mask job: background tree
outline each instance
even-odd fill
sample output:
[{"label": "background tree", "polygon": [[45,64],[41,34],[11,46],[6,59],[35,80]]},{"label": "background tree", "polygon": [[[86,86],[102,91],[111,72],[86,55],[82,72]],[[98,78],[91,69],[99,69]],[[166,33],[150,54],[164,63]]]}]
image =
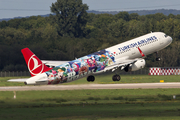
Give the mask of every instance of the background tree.
[{"label": "background tree", "polygon": [[59,35],[62,36],[78,37],[83,36],[83,30],[85,30],[86,22],[87,24],[88,15],[86,11],[88,10],[88,6],[87,5],[82,3],[82,0],[57,0],[57,2],[53,3],[52,4],[51,8],[51,12],[55,13],[55,16],[51,15],[52,19],[52,21],[56,24],[56,28]]},{"label": "background tree", "polygon": [[119,12],[119,13],[115,15],[116,20],[117,19],[121,19],[121,18],[126,21],[129,21],[130,20],[130,16],[128,12]]},{"label": "background tree", "polygon": [[[173,38],[173,42],[169,47],[159,51],[159,55],[163,61],[155,62],[156,54],[152,54],[147,56],[146,61],[146,67],[150,67],[154,66],[159,67],[170,67],[179,66],[180,64],[180,15],[171,15],[167,16],[163,14],[159,13],[150,15],[145,15],[141,16],[135,13],[130,14],[126,12],[123,12],[115,15],[109,14],[99,14],[87,13],[85,12],[87,5],[82,4],[81,0],[58,0],[52,7],[57,10],[57,14],[53,15],[50,17],[33,16],[28,18],[17,19],[13,19],[8,21],[1,21],[0,24],[0,71],[13,71],[28,70],[26,64],[20,50],[26,47],[30,48],[40,59],[55,60],[72,60],[76,57],[77,58],[97,51],[123,42],[140,36],[151,32],[156,32],[160,31],[165,33]],[[57,25],[61,25],[65,28],[60,27]],[[62,11],[58,11],[61,7]],[[61,4],[58,4],[58,1],[60,1]],[[55,6],[57,5],[57,9]]]}]

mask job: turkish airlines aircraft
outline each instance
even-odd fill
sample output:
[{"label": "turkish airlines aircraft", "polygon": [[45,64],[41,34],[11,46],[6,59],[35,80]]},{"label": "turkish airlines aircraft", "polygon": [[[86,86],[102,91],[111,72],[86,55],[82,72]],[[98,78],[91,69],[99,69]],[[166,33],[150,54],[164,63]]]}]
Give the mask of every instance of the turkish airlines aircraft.
[{"label": "turkish airlines aircraft", "polygon": [[[152,32],[150,33],[142,36],[122,43],[116,45],[100,51],[90,54],[72,61],[66,61],[66,64],[61,61],[43,61],[43,62],[34,54],[27,48],[22,49],[21,51],[25,59],[27,65],[32,77],[28,79],[22,80],[15,80],[13,81],[19,82],[23,82],[28,85],[45,84],[58,84],[68,82],[70,82],[81,78],[87,76],[87,80],[88,82],[96,80],[94,79],[96,78],[92,75],[108,71],[112,71],[112,72],[118,69],[125,70],[126,72],[139,70],[140,69],[144,68],[145,64],[145,60],[142,58],[145,58],[147,54],[155,53],[171,44],[172,40],[172,38],[164,33],[160,32]],[[121,77],[117,74],[116,74],[112,77],[113,81],[119,81]],[[45,65],[53,66],[57,66],[53,68],[51,68]],[[157,56],[156,61],[161,60]]]}]

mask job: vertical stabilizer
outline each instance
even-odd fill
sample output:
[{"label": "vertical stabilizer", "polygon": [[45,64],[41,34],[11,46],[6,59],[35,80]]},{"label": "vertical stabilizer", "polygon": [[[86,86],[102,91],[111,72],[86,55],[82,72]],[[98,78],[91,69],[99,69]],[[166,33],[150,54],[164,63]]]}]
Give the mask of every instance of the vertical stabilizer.
[{"label": "vertical stabilizer", "polygon": [[29,48],[25,48],[21,50],[22,53],[26,62],[28,68],[31,75],[31,76],[35,76],[39,74],[43,73],[52,69],[52,68],[47,67],[43,62],[42,64],[42,62]]}]

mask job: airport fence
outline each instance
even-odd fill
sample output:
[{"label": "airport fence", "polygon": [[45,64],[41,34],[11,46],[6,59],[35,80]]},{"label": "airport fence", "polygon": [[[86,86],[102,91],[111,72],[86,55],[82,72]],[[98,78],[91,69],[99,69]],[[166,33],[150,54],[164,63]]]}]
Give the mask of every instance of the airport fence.
[{"label": "airport fence", "polygon": [[7,71],[9,72],[5,71],[1,71],[0,73],[0,77],[16,77],[27,76],[31,76],[29,72],[30,71],[12,71],[14,72]]},{"label": "airport fence", "polygon": [[[26,76],[31,76],[29,72],[30,71],[12,71],[14,72],[6,71],[1,71],[0,73],[0,77],[19,77],[23,76],[21,77]],[[119,71],[121,70],[115,72],[118,74],[123,75],[148,75],[149,73],[149,69],[142,69],[140,70],[131,72]],[[106,74],[112,74],[112,72],[107,72],[109,73],[103,73]]]},{"label": "airport fence", "polygon": [[124,70],[119,72],[121,75],[148,75],[149,73],[149,69],[140,69],[140,70],[129,72],[125,72]]}]

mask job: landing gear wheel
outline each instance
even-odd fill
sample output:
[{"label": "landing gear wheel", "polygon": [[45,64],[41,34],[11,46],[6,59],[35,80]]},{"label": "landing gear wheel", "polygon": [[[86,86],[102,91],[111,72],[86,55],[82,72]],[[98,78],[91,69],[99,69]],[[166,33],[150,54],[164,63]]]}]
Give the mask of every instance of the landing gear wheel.
[{"label": "landing gear wheel", "polygon": [[90,82],[94,82],[95,78],[93,75],[91,75],[87,77],[87,81]]},{"label": "landing gear wheel", "polygon": [[158,57],[158,52],[156,52],[156,61],[160,61],[161,59],[162,58]]},{"label": "landing gear wheel", "polygon": [[121,78],[120,75],[113,75],[112,80],[115,81],[120,81]]},{"label": "landing gear wheel", "polygon": [[157,60],[155,61],[160,61],[162,59],[159,57],[155,59]]}]

